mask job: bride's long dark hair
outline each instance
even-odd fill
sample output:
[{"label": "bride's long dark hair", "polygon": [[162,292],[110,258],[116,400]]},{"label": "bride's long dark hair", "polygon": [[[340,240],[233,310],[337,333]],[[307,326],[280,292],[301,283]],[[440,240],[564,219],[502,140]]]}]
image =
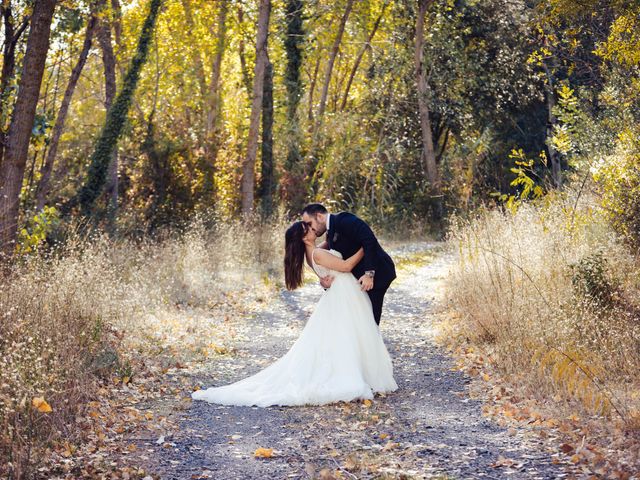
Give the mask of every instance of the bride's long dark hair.
[{"label": "bride's long dark hair", "polygon": [[287,290],[294,290],[303,284],[303,265],[305,257],[305,245],[303,239],[307,231],[307,225],[301,221],[297,221],[286,230],[285,237],[285,249],[284,264],[285,282]]}]

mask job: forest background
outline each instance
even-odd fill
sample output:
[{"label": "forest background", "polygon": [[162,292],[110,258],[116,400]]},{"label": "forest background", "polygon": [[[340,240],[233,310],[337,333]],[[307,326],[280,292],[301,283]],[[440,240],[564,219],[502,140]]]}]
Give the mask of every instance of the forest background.
[{"label": "forest background", "polygon": [[[634,421],[640,417],[636,407],[639,328],[637,248],[640,240],[640,4],[621,0],[262,0],[249,2],[228,0],[3,0],[0,9],[3,39],[0,81],[0,242],[4,275],[0,285],[0,350],[7,368],[2,369],[1,445],[17,475],[33,455],[27,447],[43,430],[53,437],[82,404],[82,394],[53,422],[38,420],[40,401],[78,391],[97,374],[94,367],[70,375],[69,366],[93,362],[118,329],[117,324],[137,309],[184,302],[209,302],[205,289],[226,268],[251,275],[279,277],[281,229],[309,201],[322,201],[333,211],[355,211],[388,238],[446,237],[461,255],[450,291],[471,338],[504,354],[504,371],[520,371],[532,357],[541,367],[538,382],[582,401],[586,410]],[[46,326],[52,322],[73,333],[61,340]],[[548,354],[550,342],[566,356]],[[585,373],[582,361],[601,366]],[[479,288],[491,277],[491,291]],[[518,357],[513,345],[526,346]]]}]

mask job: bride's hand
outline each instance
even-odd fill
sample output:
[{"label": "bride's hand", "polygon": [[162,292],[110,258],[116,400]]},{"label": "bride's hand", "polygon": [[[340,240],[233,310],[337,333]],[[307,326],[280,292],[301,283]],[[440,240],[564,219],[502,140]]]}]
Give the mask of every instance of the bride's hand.
[{"label": "bride's hand", "polygon": [[327,275],[329,276],[321,277],[320,279],[320,283],[323,288],[326,289],[330,288],[334,278],[333,276]]}]

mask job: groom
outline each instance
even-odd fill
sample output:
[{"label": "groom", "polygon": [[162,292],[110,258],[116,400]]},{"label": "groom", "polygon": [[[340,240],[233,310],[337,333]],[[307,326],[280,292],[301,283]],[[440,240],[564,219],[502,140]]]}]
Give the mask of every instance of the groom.
[{"label": "groom", "polygon": [[[379,325],[381,316],[384,296],[391,283],[396,277],[395,266],[390,256],[383,250],[368,224],[353,214],[346,212],[335,214],[329,214],[326,208],[321,204],[315,203],[306,206],[302,212],[302,220],[315,232],[318,237],[327,232],[326,241],[318,246],[322,248],[338,250],[345,259],[353,255],[362,247],[364,251],[364,258],[353,268],[352,273],[361,285],[363,290],[367,291],[372,303],[375,322]],[[321,279],[320,283],[325,288],[330,288],[333,278],[329,276]]]}]

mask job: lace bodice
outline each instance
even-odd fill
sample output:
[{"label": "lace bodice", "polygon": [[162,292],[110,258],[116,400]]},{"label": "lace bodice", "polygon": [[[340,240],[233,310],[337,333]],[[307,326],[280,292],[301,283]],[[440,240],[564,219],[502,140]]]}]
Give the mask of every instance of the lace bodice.
[{"label": "lace bodice", "polygon": [[[339,272],[337,272],[316,263],[315,258],[315,251],[318,249],[314,249],[312,256],[312,263],[314,271],[321,277],[324,277],[328,275],[334,275]],[[332,249],[327,251],[341,259],[343,259],[342,255],[339,251]]]}]

